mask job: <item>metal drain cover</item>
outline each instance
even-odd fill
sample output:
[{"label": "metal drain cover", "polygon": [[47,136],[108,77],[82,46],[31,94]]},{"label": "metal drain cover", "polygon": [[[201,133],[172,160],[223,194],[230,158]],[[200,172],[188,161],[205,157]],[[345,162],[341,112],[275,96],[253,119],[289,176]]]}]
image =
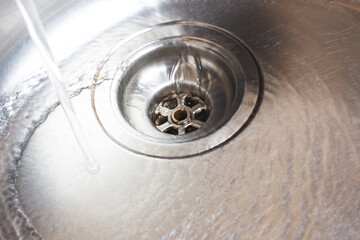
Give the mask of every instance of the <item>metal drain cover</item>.
[{"label": "metal drain cover", "polygon": [[99,67],[95,80],[93,91],[93,107],[99,121],[105,132],[117,143],[123,147],[141,154],[163,158],[180,158],[202,153],[222,144],[236,134],[244,125],[257,107],[259,102],[259,94],[261,87],[261,74],[259,66],[254,56],[247,46],[237,37],[229,32],[218,27],[203,23],[182,21],[161,24],[142,31],[131,38],[119,43]]},{"label": "metal drain cover", "polygon": [[199,98],[193,96],[189,94],[174,94],[168,97],[167,97],[159,103],[153,113],[153,121],[158,130],[175,135],[183,135],[194,131],[201,128],[205,123],[208,118],[209,114],[209,107]]}]

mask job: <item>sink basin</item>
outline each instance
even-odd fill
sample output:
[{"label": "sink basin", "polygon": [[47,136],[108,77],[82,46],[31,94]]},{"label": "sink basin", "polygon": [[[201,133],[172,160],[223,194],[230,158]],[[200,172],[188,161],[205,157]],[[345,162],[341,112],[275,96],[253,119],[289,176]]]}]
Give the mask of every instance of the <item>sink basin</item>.
[{"label": "sink basin", "polygon": [[62,72],[75,109],[95,156],[101,167],[99,174],[91,175],[86,172],[83,157],[66,119],[14,1],[5,0],[0,3],[0,200],[0,239],[279,239],[357,239],[360,233],[359,210],[360,132],[360,4],[356,1],[284,1],[216,0],[167,1],[151,0],[117,1],[113,0],[97,1],[35,1],[45,27],[50,46]]}]

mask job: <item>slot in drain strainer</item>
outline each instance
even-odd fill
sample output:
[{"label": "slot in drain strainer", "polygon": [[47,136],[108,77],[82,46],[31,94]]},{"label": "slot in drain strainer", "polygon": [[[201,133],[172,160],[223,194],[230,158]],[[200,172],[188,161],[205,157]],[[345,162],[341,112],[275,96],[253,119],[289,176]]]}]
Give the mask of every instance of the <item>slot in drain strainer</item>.
[{"label": "slot in drain strainer", "polygon": [[109,137],[122,146],[132,151],[146,155],[167,158],[176,158],[189,156],[207,151],[223,143],[237,133],[248,120],[258,103],[261,80],[261,74],[255,58],[247,46],[236,36],[225,30],[205,23],[180,21],[162,24],[146,29],[119,43],[100,66],[96,76],[93,91],[93,106],[99,122]]}]

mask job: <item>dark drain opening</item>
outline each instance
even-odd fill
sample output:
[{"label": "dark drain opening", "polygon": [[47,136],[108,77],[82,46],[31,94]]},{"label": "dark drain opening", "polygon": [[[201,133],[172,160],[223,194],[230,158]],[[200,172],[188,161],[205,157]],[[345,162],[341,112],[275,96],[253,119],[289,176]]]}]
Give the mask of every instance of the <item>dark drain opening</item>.
[{"label": "dark drain opening", "polygon": [[174,109],[177,105],[177,99],[175,98],[169,98],[171,99],[164,100],[163,106],[169,109]]},{"label": "dark drain opening", "polygon": [[197,103],[198,105],[199,101],[193,98],[187,97],[185,97],[184,100],[184,104],[189,107],[194,107]]},{"label": "dark drain opening", "polygon": [[209,116],[210,112],[210,107],[199,98],[190,94],[172,94],[163,98],[162,98],[161,102],[157,105],[152,113],[152,119],[154,124],[158,130],[167,133],[175,135],[183,135],[194,131],[203,127],[207,120]]},{"label": "dark drain opening", "polygon": [[209,112],[205,110],[201,110],[200,112],[195,114],[195,119],[199,120],[203,122],[204,122],[208,119],[209,113]]},{"label": "dark drain opening", "polygon": [[184,109],[182,110],[177,110],[174,114],[174,120],[178,121],[179,122],[183,121],[184,120],[188,117],[189,113]]}]

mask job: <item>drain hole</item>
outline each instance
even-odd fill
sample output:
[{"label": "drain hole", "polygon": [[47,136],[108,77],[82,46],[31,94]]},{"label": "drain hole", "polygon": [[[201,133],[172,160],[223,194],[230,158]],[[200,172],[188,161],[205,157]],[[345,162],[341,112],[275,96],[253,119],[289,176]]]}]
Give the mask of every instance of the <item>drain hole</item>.
[{"label": "drain hole", "polygon": [[178,129],[177,129],[173,127],[169,127],[171,128],[167,128],[164,132],[169,134],[178,135]]},{"label": "drain hole", "polygon": [[153,123],[159,131],[170,134],[177,135],[183,135],[194,131],[201,128],[205,123],[209,117],[210,109],[200,98],[193,96],[189,94],[172,94],[172,95],[165,97],[155,108],[152,114]]},{"label": "drain hole", "polygon": [[174,114],[175,121],[176,120],[180,122],[184,120],[188,117],[188,110],[187,112],[184,108],[183,110],[177,110]]},{"label": "drain hole", "polygon": [[197,104],[199,103],[198,99],[191,97],[188,96],[184,98],[184,105],[185,105],[189,107],[193,107]]},{"label": "drain hole", "polygon": [[172,98],[164,100],[162,105],[167,108],[169,109],[173,109],[176,108],[177,104],[177,99],[175,98]]},{"label": "drain hole", "polygon": [[198,129],[192,126],[189,126],[185,128],[185,132],[186,134],[194,131]]},{"label": "drain hole", "polygon": [[198,121],[206,122],[207,118],[208,120],[209,112],[205,109],[202,110],[198,113],[195,114],[195,119],[200,120]]},{"label": "drain hole", "polygon": [[167,116],[163,116],[158,114],[156,117],[154,122],[156,126],[162,125],[163,124],[167,122],[168,121],[168,117]]}]

